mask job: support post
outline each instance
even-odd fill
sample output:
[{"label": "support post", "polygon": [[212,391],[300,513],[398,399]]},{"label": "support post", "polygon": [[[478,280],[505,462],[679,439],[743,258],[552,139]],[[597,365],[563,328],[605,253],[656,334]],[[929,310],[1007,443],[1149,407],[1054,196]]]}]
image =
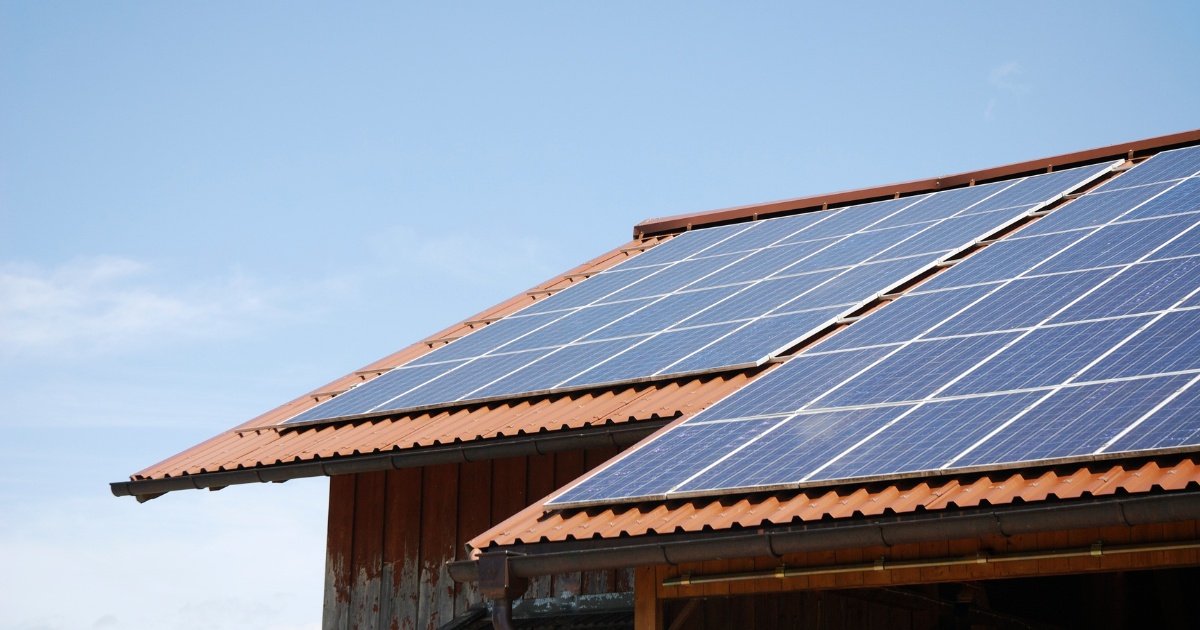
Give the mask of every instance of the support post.
[{"label": "support post", "polygon": [[634,580],[635,612],[634,630],[663,630],[663,607],[662,602],[658,597],[657,590],[658,586],[655,567],[637,567]]}]

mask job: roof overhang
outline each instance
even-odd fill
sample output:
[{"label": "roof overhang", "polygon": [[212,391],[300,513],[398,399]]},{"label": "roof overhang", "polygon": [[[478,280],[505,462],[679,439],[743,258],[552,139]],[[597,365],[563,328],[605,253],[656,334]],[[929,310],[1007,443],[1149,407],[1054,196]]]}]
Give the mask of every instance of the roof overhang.
[{"label": "roof overhang", "polygon": [[478,557],[505,553],[511,574],[524,578],[573,572],[690,563],[743,558],[778,557],[790,554],[976,538],[991,534],[1006,536],[1109,527],[1126,527],[1138,525],[1200,519],[1200,490],[1154,492],[1145,495],[1046,501],[1031,507],[1019,504],[920,512],[902,515],[858,518],[737,530],[509,545],[497,550],[486,550],[475,559],[447,563],[451,577],[460,583],[479,580]]}]

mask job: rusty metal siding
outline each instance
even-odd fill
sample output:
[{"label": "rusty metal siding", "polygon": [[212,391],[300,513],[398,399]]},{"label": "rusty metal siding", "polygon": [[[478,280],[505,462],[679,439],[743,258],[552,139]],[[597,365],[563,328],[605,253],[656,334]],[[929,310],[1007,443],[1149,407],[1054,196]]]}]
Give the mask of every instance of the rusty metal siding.
[{"label": "rusty metal siding", "polygon": [[[324,630],[435,630],[473,606],[483,604],[475,584],[456,584],[450,578],[445,562],[468,557],[464,543],[546,495],[619,453],[612,448],[331,477]],[[576,573],[533,580],[527,597],[547,597],[567,591],[579,594],[595,594],[631,591],[633,582],[620,571]]]}]

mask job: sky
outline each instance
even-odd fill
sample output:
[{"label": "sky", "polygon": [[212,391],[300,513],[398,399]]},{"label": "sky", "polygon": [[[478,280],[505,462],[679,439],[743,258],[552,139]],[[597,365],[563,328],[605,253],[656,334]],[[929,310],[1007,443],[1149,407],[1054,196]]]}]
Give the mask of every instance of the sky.
[{"label": "sky", "polygon": [[107,485],[422,338],[626,241],[643,219],[942,175],[1200,128],[1200,3],[704,3],[310,3],[304,2],[110,3],[0,2],[0,567],[0,629],[316,629],[320,621],[327,480],[172,493],[145,504],[111,496]]}]

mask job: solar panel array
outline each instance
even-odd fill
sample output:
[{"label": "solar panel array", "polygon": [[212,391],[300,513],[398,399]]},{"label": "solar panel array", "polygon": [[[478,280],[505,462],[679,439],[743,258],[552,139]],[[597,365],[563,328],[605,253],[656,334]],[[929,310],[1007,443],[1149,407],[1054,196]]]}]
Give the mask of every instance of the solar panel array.
[{"label": "solar panel array", "polygon": [[801,487],[826,483],[1077,460],[1115,454],[1190,450],[1200,446],[1200,271],[1200,147],[1161,153],[934,277],[703,412],[619,458],[548,505],[569,506]]},{"label": "solar panel array", "polygon": [[1017,180],[768,220],[689,231],[623,263],[587,279],[287,420],[288,424],[318,422],[525,395],[759,365],[879,295],[1112,168],[1110,163]]}]

